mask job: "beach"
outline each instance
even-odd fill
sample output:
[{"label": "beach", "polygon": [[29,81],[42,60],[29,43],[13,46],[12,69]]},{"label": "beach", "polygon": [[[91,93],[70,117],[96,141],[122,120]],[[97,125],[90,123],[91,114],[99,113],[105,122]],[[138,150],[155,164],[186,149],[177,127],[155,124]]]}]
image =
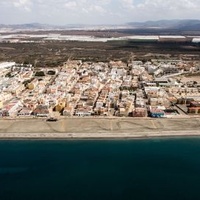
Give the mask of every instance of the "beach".
[{"label": "beach", "polygon": [[46,119],[4,119],[0,120],[0,139],[110,139],[123,139],[140,138],[163,137],[188,136],[200,136],[200,118],[175,118],[171,119],[163,118],[159,119],[145,118],[62,118],[55,122],[47,122]]}]

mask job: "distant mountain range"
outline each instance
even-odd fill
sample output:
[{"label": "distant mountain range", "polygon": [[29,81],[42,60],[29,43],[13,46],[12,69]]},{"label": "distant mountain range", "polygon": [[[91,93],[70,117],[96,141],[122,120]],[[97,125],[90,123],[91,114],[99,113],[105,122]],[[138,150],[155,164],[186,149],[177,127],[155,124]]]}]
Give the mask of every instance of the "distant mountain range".
[{"label": "distant mountain range", "polygon": [[184,31],[200,31],[200,20],[158,20],[160,21],[156,21],[136,22],[131,22],[126,24],[118,25],[93,25],[75,24],[71,24],[63,26],[52,25],[46,24],[34,23],[24,24],[20,24],[10,25],[0,24],[0,29],[8,29],[13,31],[16,30],[53,30],[57,29],[61,30],[80,29],[86,29],[84,30],[91,29],[117,29],[121,28],[142,29],[174,29]]},{"label": "distant mountain range", "polygon": [[59,26],[50,25],[48,24],[32,23],[27,23],[29,24],[12,24],[14,25],[6,24],[0,24],[0,28],[3,29],[3,28],[6,29],[23,29],[21,30],[25,29],[23,30],[30,29],[32,30],[37,29],[53,29],[59,27]]},{"label": "distant mountain range", "polygon": [[155,21],[137,22],[132,22],[127,24],[129,25],[136,28],[152,28],[169,29],[175,29],[180,30],[187,31],[187,30],[200,31],[200,20],[158,20],[160,21]]},{"label": "distant mountain range", "polygon": [[23,30],[48,30],[59,29],[63,30],[70,29],[80,29],[96,27],[107,27],[107,25],[93,25],[77,24],[60,25],[41,24],[39,23],[28,23],[26,24],[12,24],[14,25],[6,24],[0,24],[0,29],[4,29]]}]

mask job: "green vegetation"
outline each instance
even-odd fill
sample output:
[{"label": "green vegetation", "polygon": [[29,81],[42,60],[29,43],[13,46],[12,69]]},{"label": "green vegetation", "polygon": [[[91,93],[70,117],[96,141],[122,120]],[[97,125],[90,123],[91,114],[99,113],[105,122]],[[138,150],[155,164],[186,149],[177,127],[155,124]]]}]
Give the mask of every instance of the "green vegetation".
[{"label": "green vegetation", "polygon": [[8,72],[5,76],[5,77],[9,77],[9,78],[13,77],[12,74],[12,72]]},{"label": "green vegetation", "polygon": [[35,74],[35,76],[45,76],[45,73],[42,71],[37,71]]},{"label": "green vegetation", "polygon": [[57,73],[55,71],[51,70],[50,70],[46,73],[49,75],[55,75]]},{"label": "green vegetation", "polygon": [[24,81],[23,83],[26,88],[27,84],[31,83],[34,79],[35,78],[31,78],[31,79]]}]

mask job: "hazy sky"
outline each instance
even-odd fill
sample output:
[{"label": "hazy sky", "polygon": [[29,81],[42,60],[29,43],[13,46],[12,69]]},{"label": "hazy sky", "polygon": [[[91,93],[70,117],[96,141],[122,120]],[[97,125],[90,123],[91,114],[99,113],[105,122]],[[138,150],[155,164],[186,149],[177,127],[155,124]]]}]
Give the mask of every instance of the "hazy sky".
[{"label": "hazy sky", "polygon": [[6,24],[27,23],[35,22],[53,24],[61,25],[68,24],[117,24],[136,21],[141,21],[165,19],[200,19],[200,0],[0,0],[0,23]]}]

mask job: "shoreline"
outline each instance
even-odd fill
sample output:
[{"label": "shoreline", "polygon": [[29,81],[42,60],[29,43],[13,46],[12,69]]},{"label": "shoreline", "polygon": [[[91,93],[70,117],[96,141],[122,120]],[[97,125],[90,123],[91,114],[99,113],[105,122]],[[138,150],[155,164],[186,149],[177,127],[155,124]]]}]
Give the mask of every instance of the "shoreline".
[{"label": "shoreline", "polygon": [[52,135],[52,133],[39,133],[32,135],[34,134],[26,133],[27,134],[19,133],[13,133],[8,135],[10,136],[7,136],[0,134],[0,141],[7,140],[34,140],[38,141],[39,140],[43,141],[54,140],[63,140],[67,141],[88,140],[86,141],[93,140],[126,140],[155,139],[165,139],[184,138],[189,138],[200,137],[200,131],[192,131],[192,130],[185,133],[182,132],[184,131],[176,131],[165,133],[155,133],[143,134],[145,133],[132,134],[128,133],[123,136],[119,134],[117,137],[116,135],[104,136],[106,135],[100,136],[95,133],[91,135],[95,135],[93,136],[89,135],[86,133],[82,133],[81,136],[80,136],[76,134],[71,134],[74,136],[67,136],[69,135],[64,136],[57,133],[56,133]]}]

